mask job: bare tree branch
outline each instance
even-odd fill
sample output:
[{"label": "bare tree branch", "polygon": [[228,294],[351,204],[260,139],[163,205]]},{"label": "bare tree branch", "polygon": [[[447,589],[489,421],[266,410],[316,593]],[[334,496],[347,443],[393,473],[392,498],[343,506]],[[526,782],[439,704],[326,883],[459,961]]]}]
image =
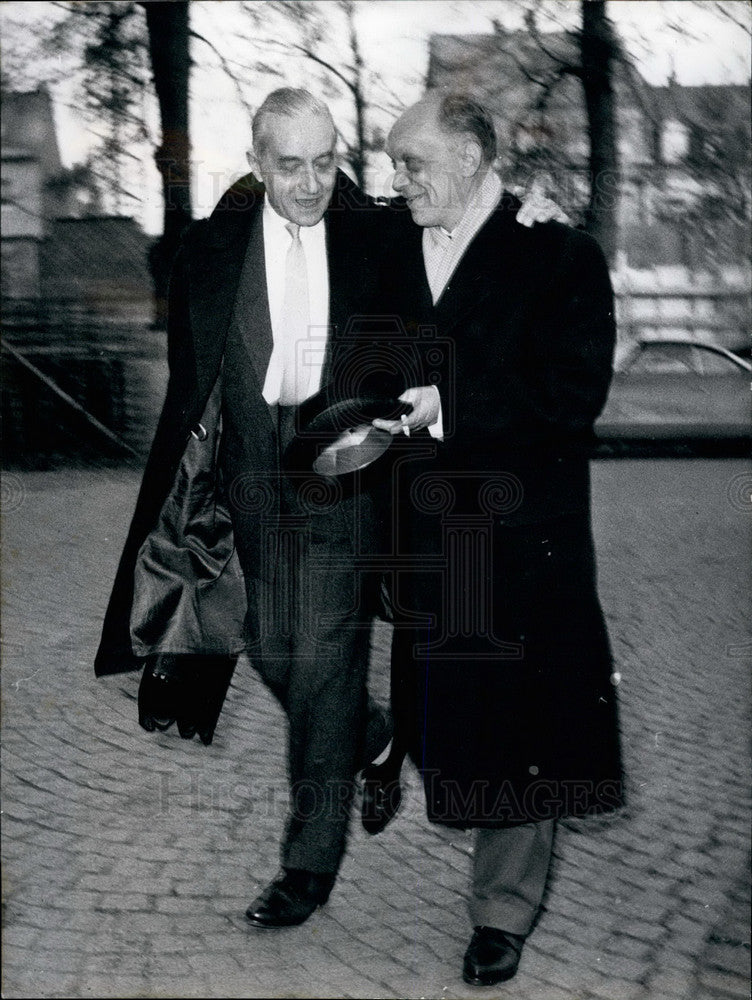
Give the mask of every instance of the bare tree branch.
[{"label": "bare tree branch", "polygon": [[[321,57],[310,48],[300,43],[294,42],[290,42],[282,43],[275,40],[270,40],[262,43],[257,43],[280,52],[286,52],[291,49],[296,51],[306,58],[320,65],[335,76],[352,92],[354,85],[340,70],[325,59]],[[344,68],[352,70],[354,68],[346,64]]]},{"label": "bare tree branch", "polygon": [[[722,17],[730,21],[737,27],[744,31],[748,36],[752,36],[752,30],[750,24],[738,19],[732,14],[732,10],[740,5],[737,3],[733,5],[727,2],[721,2],[721,0],[713,0],[710,6]],[[696,6],[700,6],[704,7],[707,5],[697,3],[697,0],[693,0]]]},{"label": "bare tree branch", "polygon": [[238,99],[250,118],[252,115],[253,109],[246,99],[242,86],[238,77],[232,69],[230,65],[230,61],[223,55],[211,41],[191,27],[189,31],[189,36],[204,43],[217,57],[223,70],[234,85]]},{"label": "bare tree branch", "polygon": [[581,70],[578,64],[563,58],[555,53],[546,46],[542,39],[542,35],[538,28],[534,9],[530,9],[525,12],[525,24],[531,36],[543,53],[553,62],[566,67],[577,75]]}]

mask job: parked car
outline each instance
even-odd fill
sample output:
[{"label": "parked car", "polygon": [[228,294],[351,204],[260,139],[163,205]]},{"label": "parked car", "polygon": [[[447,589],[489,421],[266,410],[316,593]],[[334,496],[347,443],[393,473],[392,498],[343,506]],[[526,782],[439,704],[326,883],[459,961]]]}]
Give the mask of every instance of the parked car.
[{"label": "parked car", "polygon": [[711,343],[694,339],[643,338],[617,353],[613,380],[606,406],[595,426],[598,443],[595,454],[604,456],[626,454],[666,454],[747,455],[752,445],[752,397],[750,390],[752,363],[733,351]]}]

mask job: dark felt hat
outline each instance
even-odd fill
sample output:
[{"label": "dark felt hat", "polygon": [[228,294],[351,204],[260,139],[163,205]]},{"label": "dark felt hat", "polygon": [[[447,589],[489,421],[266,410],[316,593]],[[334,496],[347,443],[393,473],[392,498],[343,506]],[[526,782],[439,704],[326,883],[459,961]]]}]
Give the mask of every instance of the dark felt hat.
[{"label": "dark felt hat", "polygon": [[285,453],[285,465],[292,470],[330,476],[342,476],[365,468],[383,456],[394,439],[389,433],[372,427],[372,419],[379,418],[393,420],[412,411],[412,406],[393,397],[377,394],[345,399],[336,398],[330,387],[326,387],[300,405],[296,414],[296,433]]}]

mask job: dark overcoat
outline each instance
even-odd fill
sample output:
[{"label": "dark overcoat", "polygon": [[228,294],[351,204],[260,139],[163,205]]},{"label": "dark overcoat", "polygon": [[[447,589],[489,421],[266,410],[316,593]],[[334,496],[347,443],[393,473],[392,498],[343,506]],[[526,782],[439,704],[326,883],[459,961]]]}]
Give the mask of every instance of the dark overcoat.
[{"label": "dark overcoat", "polygon": [[443,361],[434,374],[442,399],[444,438],[436,457],[402,464],[397,550],[401,560],[393,598],[399,621],[395,638],[395,665],[402,670],[401,692],[410,704],[410,752],[424,779],[429,819],[458,826],[498,826],[616,808],[623,795],[614,671],[598,597],[590,522],[589,451],[593,422],[604,404],[610,382],[615,334],[612,293],[606,264],[597,242],[582,232],[553,222],[526,228],[516,222],[517,201],[506,195],[472,242],[434,308],[426,280],[421,249],[422,232],[403,215],[394,217],[393,285],[405,292],[398,307],[409,330],[433,328]]},{"label": "dark overcoat", "polygon": [[[136,559],[145,540],[156,525],[180,467],[190,435],[201,418],[219,375],[228,332],[236,307],[244,263],[250,258],[254,282],[243,282],[242,306],[246,323],[250,324],[254,362],[271,351],[272,337],[266,291],[261,223],[264,187],[248,174],[224,194],[209,220],[202,220],[189,227],[177,258],[170,283],[168,339],[169,381],[165,400],[105,616],[100,644],[95,661],[95,673],[101,675],[136,669],[144,662],[134,654],[130,628]],[[372,258],[381,244],[377,237],[381,209],[340,172],[325,219],[330,291],[330,337],[323,377],[335,379],[331,372],[348,369],[347,355],[352,349],[353,320],[373,312],[371,305],[377,298],[378,267]],[[263,372],[253,365],[246,374],[255,387],[243,419],[248,429],[244,458],[246,468],[274,480],[278,472],[279,456],[270,410],[262,396]],[[260,529],[250,519],[244,542],[252,549],[261,547]],[[401,376],[389,384],[396,393],[406,385]],[[198,653],[206,652],[198,645],[191,650]],[[243,564],[252,564],[252,554]]]}]

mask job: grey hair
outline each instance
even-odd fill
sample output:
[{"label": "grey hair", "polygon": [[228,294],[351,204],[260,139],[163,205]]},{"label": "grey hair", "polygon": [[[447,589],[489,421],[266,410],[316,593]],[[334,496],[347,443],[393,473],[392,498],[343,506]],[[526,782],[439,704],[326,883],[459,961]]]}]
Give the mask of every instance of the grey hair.
[{"label": "grey hair", "polygon": [[317,115],[328,119],[335,128],[329,107],[313,95],[310,91],[300,88],[279,88],[268,95],[255,113],[252,123],[252,141],[256,155],[263,151],[268,125],[268,118],[272,116],[281,116],[292,117],[304,115]]},{"label": "grey hair", "polygon": [[485,162],[492,163],[497,154],[497,141],[494,123],[489,111],[482,105],[467,95],[450,93],[443,97],[438,107],[438,121],[442,130],[450,134],[470,134],[478,141]]}]

